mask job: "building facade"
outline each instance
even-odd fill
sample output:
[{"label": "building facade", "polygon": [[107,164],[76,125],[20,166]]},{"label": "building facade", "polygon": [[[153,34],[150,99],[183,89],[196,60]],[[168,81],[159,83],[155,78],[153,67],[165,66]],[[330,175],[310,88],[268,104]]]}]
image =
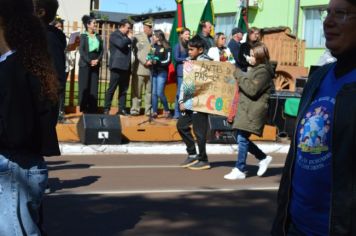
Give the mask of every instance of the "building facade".
[{"label": "building facade", "polygon": [[[325,50],[325,39],[323,33],[322,23],[325,16],[325,9],[329,1],[327,0],[250,0],[248,15],[249,26],[255,26],[260,28],[286,26],[290,28],[293,34],[297,34],[298,38],[306,40],[305,61],[305,66],[308,67],[311,65],[316,64],[319,58]],[[213,0],[216,24],[215,27],[216,32],[223,32],[229,36],[231,31],[239,17],[239,12],[240,0]],[[187,27],[194,31],[197,29],[200,18],[207,0],[184,0],[184,7]],[[300,7],[295,7],[298,2]]]},{"label": "building facade", "polygon": [[71,0],[58,0],[59,4],[59,8],[57,12],[58,15],[63,19],[68,22],[81,22],[81,19],[83,15],[88,14],[93,10],[97,9],[99,6],[99,1],[97,0],[91,0],[93,1],[87,0],[79,0],[75,1]]}]

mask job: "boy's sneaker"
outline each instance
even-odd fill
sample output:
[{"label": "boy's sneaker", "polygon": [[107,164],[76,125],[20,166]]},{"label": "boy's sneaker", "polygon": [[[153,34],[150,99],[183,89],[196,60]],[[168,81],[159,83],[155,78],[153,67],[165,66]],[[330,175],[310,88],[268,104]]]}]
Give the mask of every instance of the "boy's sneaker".
[{"label": "boy's sneaker", "polygon": [[233,168],[231,172],[228,174],[224,175],[224,179],[233,180],[241,179],[245,179],[246,178],[246,174],[243,172],[242,172],[237,168]]},{"label": "boy's sneaker", "polygon": [[266,158],[260,161],[259,164],[259,168],[257,172],[258,177],[259,176],[261,176],[265,173],[273,158],[270,156],[266,156]]},{"label": "boy's sneaker", "polygon": [[180,166],[184,168],[188,167],[198,162],[199,160],[197,159],[197,155],[189,155],[186,159]]},{"label": "boy's sneaker", "polygon": [[210,169],[211,167],[208,161],[199,161],[194,164],[189,166],[188,168],[192,170],[203,170]]}]

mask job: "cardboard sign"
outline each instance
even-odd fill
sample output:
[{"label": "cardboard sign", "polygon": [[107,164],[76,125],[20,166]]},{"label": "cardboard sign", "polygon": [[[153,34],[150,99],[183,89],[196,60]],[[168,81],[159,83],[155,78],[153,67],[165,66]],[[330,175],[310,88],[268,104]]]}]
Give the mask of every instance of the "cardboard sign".
[{"label": "cardboard sign", "polygon": [[183,81],[182,87],[185,94],[191,94],[193,98],[190,110],[213,114],[228,116],[231,109],[237,86],[236,85],[236,81],[233,74],[237,67],[227,62],[201,61],[189,61],[184,64]]}]

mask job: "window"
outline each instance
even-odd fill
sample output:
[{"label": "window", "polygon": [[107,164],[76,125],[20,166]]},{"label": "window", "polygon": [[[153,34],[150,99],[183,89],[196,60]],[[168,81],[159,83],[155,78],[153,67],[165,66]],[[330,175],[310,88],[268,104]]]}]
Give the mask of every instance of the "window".
[{"label": "window", "polygon": [[229,39],[231,35],[231,30],[232,30],[235,24],[236,14],[225,14],[223,15],[216,15],[215,24],[215,33],[219,32],[223,32]]},{"label": "window", "polygon": [[99,0],[91,0],[91,2],[90,9],[93,10],[98,10],[99,8]]},{"label": "window", "polygon": [[325,48],[325,38],[323,30],[323,22],[325,18],[326,14],[325,7],[319,7],[317,8],[310,8],[304,9],[304,14],[305,18],[304,25],[304,38],[306,42],[306,47],[309,48]]}]

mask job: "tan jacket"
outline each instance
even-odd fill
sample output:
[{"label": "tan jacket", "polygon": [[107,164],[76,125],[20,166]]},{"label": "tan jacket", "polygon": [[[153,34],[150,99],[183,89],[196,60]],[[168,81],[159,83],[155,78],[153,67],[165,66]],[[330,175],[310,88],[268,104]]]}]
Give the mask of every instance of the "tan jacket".
[{"label": "tan jacket", "polygon": [[142,32],[134,36],[133,41],[133,51],[135,59],[134,67],[133,69],[133,73],[137,72],[135,73],[138,75],[149,76],[150,74],[150,69],[145,67],[144,65],[146,62],[146,58],[151,49],[151,43],[150,43],[146,34]]}]

